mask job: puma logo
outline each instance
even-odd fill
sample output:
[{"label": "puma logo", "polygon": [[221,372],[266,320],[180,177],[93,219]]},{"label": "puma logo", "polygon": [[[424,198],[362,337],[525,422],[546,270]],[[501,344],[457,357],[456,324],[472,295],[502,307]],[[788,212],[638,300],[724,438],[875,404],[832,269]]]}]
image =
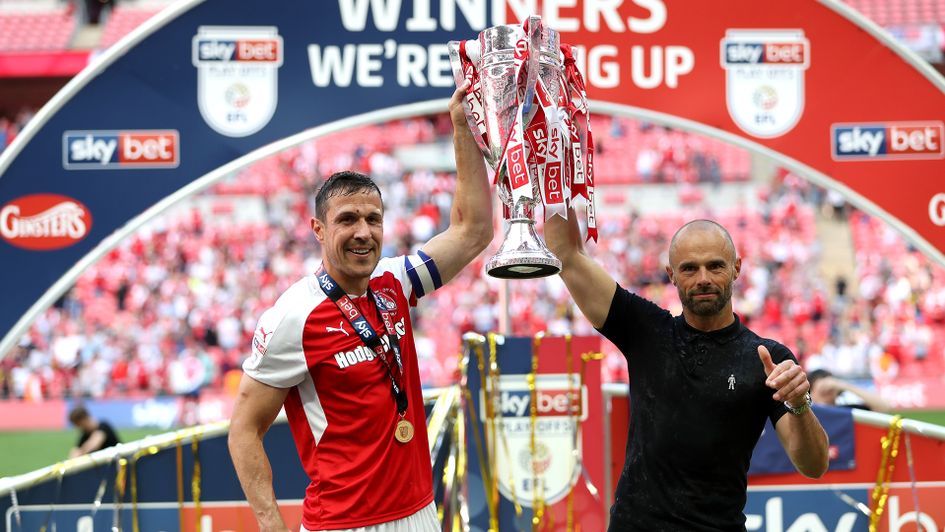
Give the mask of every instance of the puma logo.
[{"label": "puma logo", "polygon": [[343,326],[344,322],[342,321],[341,321],[338,328],[327,326],[326,327],[326,332],[340,332],[344,334],[345,336],[349,336],[349,333],[345,330]]},{"label": "puma logo", "polygon": [[261,328],[260,326],[259,331],[262,336],[262,342],[266,342],[267,337],[272,334],[272,331],[271,331],[267,333],[262,326]]}]

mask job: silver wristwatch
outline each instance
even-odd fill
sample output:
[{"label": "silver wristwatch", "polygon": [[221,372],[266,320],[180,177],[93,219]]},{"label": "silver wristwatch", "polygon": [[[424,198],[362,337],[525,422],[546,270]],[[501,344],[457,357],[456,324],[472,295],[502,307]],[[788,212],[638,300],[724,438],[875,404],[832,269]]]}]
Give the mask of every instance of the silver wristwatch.
[{"label": "silver wristwatch", "polygon": [[807,392],[804,397],[804,403],[799,406],[795,407],[791,405],[786,401],[784,401],[785,408],[793,415],[801,415],[809,411],[812,403],[812,400],[810,392]]}]

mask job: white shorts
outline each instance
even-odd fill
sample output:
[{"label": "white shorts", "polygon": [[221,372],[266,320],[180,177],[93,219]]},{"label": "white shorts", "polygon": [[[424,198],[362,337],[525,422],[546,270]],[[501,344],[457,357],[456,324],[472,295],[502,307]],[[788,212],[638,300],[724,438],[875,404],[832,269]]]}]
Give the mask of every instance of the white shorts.
[{"label": "white shorts", "polygon": [[[441,531],[441,525],[438,517],[435,500],[423,508],[411,515],[397,520],[364,527],[349,529],[333,529],[330,531],[318,531],[321,532],[437,532]],[[299,532],[313,532],[308,530],[302,525]]]}]

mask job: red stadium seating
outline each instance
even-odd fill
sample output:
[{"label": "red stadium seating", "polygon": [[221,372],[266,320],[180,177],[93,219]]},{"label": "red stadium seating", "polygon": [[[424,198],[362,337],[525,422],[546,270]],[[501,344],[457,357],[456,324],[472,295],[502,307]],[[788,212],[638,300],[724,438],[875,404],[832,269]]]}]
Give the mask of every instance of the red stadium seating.
[{"label": "red stadium seating", "polygon": [[934,23],[945,23],[945,1],[941,0],[846,0],[846,3],[881,26],[894,25],[908,25]]},{"label": "red stadium seating", "polygon": [[105,22],[101,37],[99,43],[99,48],[106,48],[114,44],[127,34],[160,11],[160,8],[150,7],[128,7],[118,3],[112,11]]},{"label": "red stadium seating", "polygon": [[47,11],[31,12],[0,12],[0,53],[30,51],[55,51],[67,49],[76,29],[76,18],[70,9],[64,7]]}]

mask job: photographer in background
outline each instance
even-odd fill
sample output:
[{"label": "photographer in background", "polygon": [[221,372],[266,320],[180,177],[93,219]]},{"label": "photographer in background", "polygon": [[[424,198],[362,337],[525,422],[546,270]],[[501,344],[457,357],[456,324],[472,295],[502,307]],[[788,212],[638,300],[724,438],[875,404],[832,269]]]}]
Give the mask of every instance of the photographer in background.
[{"label": "photographer in background", "polygon": [[[812,401],[819,404],[838,406],[846,406],[880,412],[889,412],[891,408],[890,404],[876,393],[868,391],[849,382],[835,377],[828,370],[818,369],[808,373],[808,380],[810,384],[810,390]],[[838,399],[844,392],[848,392],[857,398],[857,402],[850,403],[845,401],[838,403]]]}]

